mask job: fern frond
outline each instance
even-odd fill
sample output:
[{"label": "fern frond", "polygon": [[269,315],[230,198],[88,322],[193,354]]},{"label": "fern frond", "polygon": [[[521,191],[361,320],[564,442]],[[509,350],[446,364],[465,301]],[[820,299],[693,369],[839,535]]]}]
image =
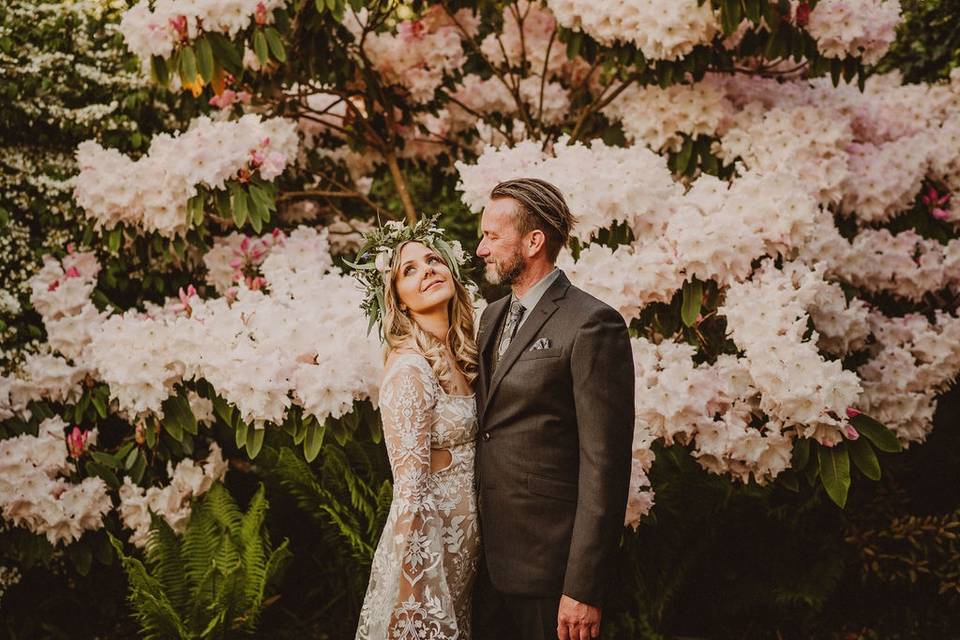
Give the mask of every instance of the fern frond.
[{"label": "fern frond", "polygon": [[108,532],[109,539],[117,554],[128,577],[129,587],[128,599],[134,611],[135,616],[146,638],[189,638],[190,634],[182,622],[179,615],[163,592],[160,581],[150,575],[141,561],[124,553],[122,543]]},{"label": "fern frond", "polygon": [[166,520],[151,511],[151,528],[146,547],[146,559],[151,572],[155,576],[174,609],[180,611],[184,609],[189,599],[189,586],[181,554],[180,541]]},{"label": "fern frond", "polygon": [[203,502],[194,505],[189,524],[183,535],[181,547],[181,555],[188,581],[194,589],[198,586],[212,564],[215,555],[220,544],[220,533],[216,523]]},{"label": "fern frond", "polygon": [[216,481],[203,497],[203,504],[221,527],[229,531],[237,531],[241,525],[242,514],[236,503],[222,483]]}]

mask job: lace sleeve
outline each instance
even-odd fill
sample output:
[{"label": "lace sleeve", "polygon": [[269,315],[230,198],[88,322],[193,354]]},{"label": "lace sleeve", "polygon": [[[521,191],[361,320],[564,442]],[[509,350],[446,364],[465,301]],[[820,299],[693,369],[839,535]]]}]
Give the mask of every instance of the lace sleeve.
[{"label": "lace sleeve", "polygon": [[385,441],[394,479],[393,497],[397,516],[392,534],[397,558],[400,562],[399,583],[390,619],[389,638],[458,638],[456,620],[443,568],[442,526],[435,499],[429,486],[430,470],[431,427],[437,399],[436,383],[427,361],[407,358],[394,365],[388,373],[381,388],[381,404]]}]

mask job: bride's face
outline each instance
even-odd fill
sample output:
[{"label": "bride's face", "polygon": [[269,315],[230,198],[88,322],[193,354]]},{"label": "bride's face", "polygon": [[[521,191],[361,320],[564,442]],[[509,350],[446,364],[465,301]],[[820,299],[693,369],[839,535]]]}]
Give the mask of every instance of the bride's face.
[{"label": "bride's face", "polygon": [[441,257],[426,245],[418,242],[409,242],[401,250],[397,272],[394,281],[401,308],[409,308],[410,312],[416,314],[424,314],[445,306],[456,293],[451,272]]}]

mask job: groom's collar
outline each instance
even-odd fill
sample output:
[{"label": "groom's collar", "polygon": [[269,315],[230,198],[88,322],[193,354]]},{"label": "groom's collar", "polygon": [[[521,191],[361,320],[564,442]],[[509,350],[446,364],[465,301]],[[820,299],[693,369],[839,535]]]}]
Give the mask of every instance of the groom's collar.
[{"label": "groom's collar", "polygon": [[554,267],[554,269],[529,288],[523,296],[518,298],[515,294],[511,293],[510,301],[518,300],[528,312],[537,306],[537,304],[553,283],[562,273],[559,268]]}]

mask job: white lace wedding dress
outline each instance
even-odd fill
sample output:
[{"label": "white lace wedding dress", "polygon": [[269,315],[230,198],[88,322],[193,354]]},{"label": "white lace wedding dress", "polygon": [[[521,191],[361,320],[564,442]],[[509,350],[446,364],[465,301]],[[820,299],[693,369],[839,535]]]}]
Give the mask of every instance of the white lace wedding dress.
[{"label": "white lace wedding dress", "polygon": [[[384,376],[380,394],[385,440],[394,480],[393,502],[372,563],[371,573],[355,639],[360,640],[470,640],[470,595],[478,561],[479,533],[473,477],[477,422],[474,397],[445,394],[426,358],[417,354],[396,354]],[[451,454],[451,464],[431,474],[430,449],[448,449]]]}]

